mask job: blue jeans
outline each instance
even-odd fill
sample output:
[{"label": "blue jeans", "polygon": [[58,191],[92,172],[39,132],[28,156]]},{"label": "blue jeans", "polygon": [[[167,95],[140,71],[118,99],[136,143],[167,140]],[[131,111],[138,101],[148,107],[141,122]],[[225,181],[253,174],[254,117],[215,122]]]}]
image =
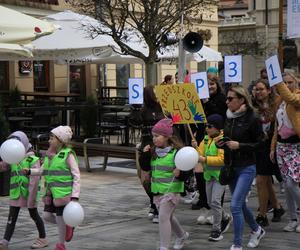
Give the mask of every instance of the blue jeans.
[{"label": "blue jeans", "polygon": [[258,231],[259,226],[256,222],[252,213],[248,208],[245,201],[247,195],[250,190],[251,186],[256,174],[256,165],[250,165],[250,166],[239,168],[235,168],[235,176],[234,180],[232,184],[230,184],[230,188],[232,196],[231,205],[231,212],[233,217],[234,235],[234,242],[233,242],[235,246],[242,246],[242,240],[244,224],[244,219],[253,231]]}]

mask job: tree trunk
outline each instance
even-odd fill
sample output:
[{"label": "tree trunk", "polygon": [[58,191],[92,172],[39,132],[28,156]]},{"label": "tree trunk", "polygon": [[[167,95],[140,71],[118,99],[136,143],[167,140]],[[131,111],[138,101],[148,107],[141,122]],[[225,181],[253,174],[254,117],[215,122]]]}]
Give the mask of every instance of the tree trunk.
[{"label": "tree trunk", "polygon": [[145,68],[146,74],[145,72],[146,76],[146,86],[149,85],[156,85],[158,83],[157,80],[157,65],[152,62],[148,63],[146,63],[145,66],[146,66]]}]

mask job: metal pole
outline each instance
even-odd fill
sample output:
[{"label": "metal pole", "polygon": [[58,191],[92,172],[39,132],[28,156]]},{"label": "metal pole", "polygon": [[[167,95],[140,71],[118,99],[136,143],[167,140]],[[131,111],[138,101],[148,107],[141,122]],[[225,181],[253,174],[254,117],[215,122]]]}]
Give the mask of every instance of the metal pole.
[{"label": "metal pole", "polygon": [[185,50],[183,48],[183,34],[184,30],[183,23],[184,15],[182,12],[181,18],[179,40],[179,47],[178,64],[178,83],[183,83],[184,81],[185,74],[186,54]]},{"label": "metal pole", "polygon": [[283,49],[283,0],[279,0],[279,33],[278,50],[278,54],[280,66],[281,66],[281,70],[283,71],[283,56],[284,58]]}]

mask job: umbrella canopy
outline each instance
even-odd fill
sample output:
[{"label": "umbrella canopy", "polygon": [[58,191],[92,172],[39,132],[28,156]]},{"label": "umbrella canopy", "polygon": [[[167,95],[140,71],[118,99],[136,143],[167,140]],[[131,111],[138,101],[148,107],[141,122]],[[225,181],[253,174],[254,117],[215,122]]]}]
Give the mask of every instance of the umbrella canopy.
[{"label": "umbrella canopy", "polygon": [[48,22],[32,17],[11,9],[4,7],[0,5],[0,49],[1,57],[8,56],[12,53],[25,56],[32,56],[31,51],[31,46],[23,46],[38,37],[52,33],[55,29],[54,25]]}]

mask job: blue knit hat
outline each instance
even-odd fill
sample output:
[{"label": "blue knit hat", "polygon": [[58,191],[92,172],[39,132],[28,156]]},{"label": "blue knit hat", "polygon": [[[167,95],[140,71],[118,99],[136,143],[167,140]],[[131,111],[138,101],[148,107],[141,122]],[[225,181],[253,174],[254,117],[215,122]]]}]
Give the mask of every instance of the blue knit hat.
[{"label": "blue knit hat", "polygon": [[214,67],[210,67],[207,69],[207,73],[212,73],[217,75],[218,73],[218,69]]},{"label": "blue knit hat", "polygon": [[224,120],[222,116],[218,114],[214,114],[207,117],[207,123],[213,125],[216,129],[220,130],[224,128]]}]

